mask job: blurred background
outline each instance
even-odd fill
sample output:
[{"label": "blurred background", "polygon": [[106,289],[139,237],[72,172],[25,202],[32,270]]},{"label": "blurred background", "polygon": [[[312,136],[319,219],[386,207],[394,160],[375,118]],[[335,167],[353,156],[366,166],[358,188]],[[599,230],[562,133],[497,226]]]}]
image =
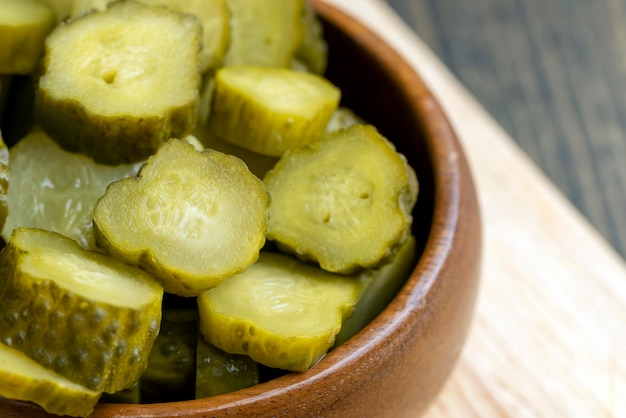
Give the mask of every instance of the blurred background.
[{"label": "blurred background", "polygon": [[410,26],[551,180],[621,255],[626,258],[626,0],[386,0]]}]

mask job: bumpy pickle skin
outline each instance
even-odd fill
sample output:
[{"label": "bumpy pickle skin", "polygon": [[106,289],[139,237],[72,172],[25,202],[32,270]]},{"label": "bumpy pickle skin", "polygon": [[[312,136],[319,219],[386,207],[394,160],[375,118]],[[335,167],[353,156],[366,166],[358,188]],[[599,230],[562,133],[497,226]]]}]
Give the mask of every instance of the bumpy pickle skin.
[{"label": "bumpy pickle skin", "polygon": [[2,0],[0,4],[0,74],[30,74],[34,73],[43,51],[45,38],[52,30],[56,22],[56,15],[54,10],[49,4],[42,0]]},{"label": "bumpy pickle skin", "polygon": [[45,54],[35,96],[35,114],[38,122],[50,137],[67,150],[83,153],[99,162],[113,165],[140,161],[152,154],[171,137],[181,138],[192,132],[197,120],[199,87],[200,83],[199,60],[201,47],[202,25],[194,15],[177,13],[163,6],[149,7],[133,0],[111,3],[106,10],[87,13],[56,27],[46,40]]},{"label": "bumpy pickle skin", "polygon": [[56,233],[30,228],[17,228],[0,254],[0,270],[5,279],[0,283],[0,342],[21,352],[43,366],[94,391],[115,392],[131,386],[145,369],[149,352],[159,330],[163,289],[152,277],[141,270],[127,265],[104,254],[82,249],[75,241]]},{"label": "bumpy pickle skin", "polygon": [[269,156],[281,156],[286,150],[312,141],[325,130],[327,124],[340,101],[341,93],[339,89],[326,79],[317,75],[288,69],[240,66],[221,68],[216,72],[213,103],[208,123],[210,132],[220,138],[252,151]]},{"label": "bumpy pickle skin", "polygon": [[109,183],[122,178],[136,175],[142,163],[124,164],[112,166],[97,163],[82,154],[72,153],[64,150],[40,129],[36,127],[9,150],[11,162],[8,168],[8,175],[13,186],[8,190],[7,199],[9,214],[0,234],[5,241],[9,239],[14,229],[20,227],[35,227],[60,233],[77,241],[83,248],[95,250],[96,246],[93,234],[93,211],[96,201],[104,192]]},{"label": "bumpy pickle skin", "polygon": [[343,321],[350,315],[359,294],[361,283],[351,276],[333,274],[284,254],[263,252],[258,261],[243,272],[224,281],[220,285],[198,297],[200,317],[200,331],[208,341],[224,351],[234,354],[245,354],[261,364],[270,367],[293,371],[305,371],[318,362],[333,344],[336,334],[340,331]]},{"label": "bumpy pickle skin", "polygon": [[0,343],[0,396],[17,400],[34,402],[40,406],[49,413],[62,416],[86,417],[90,415],[101,396],[101,392],[90,390],[80,385],[70,381],[62,376],[40,365],[19,351]]},{"label": "bumpy pickle skin", "polygon": [[240,159],[211,149],[200,152],[183,140],[172,139],[150,158],[137,177],[124,179],[111,184],[96,205],[94,212],[94,230],[97,244],[109,253],[150,272],[159,279],[167,292],[183,296],[195,296],[216,285],[221,281],[243,270],[256,261],[260,250],[265,243],[269,197],[261,180],[252,174]]},{"label": "bumpy pickle skin", "polygon": [[272,197],[267,238],[277,243],[281,249],[295,254],[304,259],[316,261],[324,269],[332,272],[348,274],[363,268],[374,267],[392,255],[409,237],[412,223],[412,211],[417,199],[418,185],[415,173],[401,153],[371,125],[353,125],[345,129],[326,134],[317,141],[287,151],[263,180]]},{"label": "bumpy pickle skin", "polygon": [[305,0],[226,0],[227,5],[230,12],[230,42],[223,61],[224,66],[234,66],[247,65],[289,68],[296,52],[302,43],[305,35],[306,30],[303,19]]}]

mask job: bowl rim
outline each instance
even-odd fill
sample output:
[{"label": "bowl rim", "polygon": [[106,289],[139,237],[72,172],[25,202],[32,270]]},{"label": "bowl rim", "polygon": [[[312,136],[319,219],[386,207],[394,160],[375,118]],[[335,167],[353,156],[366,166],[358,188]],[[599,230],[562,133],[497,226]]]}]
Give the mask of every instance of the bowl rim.
[{"label": "bowl rim", "polygon": [[[419,315],[436,281],[451,253],[460,219],[460,204],[463,185],[461,174],[465,158],[453,127],[433,93],[413,67],[379,35],[346,11],[322,0],[310,0],[311,4],[322,17],[331,24],[341,28],[352,40],[373,52],[374,60],[392,77],[406,87],[413,113],[419,115],[419,122],[426,137],[437,137],[438,141],[426,141],[433,169],[434,203],[432,225],[420,258],[406,283],[385,309],[361,331],[321,359],[316,366],[303,373],[291,373],[239,391],[207,398],[174,402],[143,404],[121,404],[103,403],[97,405],[91,417],[128,416],[161,416],[166,404],[170,410],[178,410],[177,415],[190,416],[204,416],[208,413],[226,412],[228,409],[278,397],[295,388],[307,390],[323,383],[339,370],[364,361],[367,353],[378,347],[388,344],[393,335],[400,331],[404,322]],[[449,193],[436,193],[445,188]]]}]

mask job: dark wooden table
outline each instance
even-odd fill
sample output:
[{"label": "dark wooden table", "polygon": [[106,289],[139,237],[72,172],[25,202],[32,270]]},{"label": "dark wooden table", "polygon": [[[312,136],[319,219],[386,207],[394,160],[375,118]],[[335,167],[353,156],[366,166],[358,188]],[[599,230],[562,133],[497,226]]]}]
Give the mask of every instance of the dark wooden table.
[{"label": "dark wooden table", "polygon": [[555,184],[622,256],[626,256],[626,0],[387,0],[405,20]]}]

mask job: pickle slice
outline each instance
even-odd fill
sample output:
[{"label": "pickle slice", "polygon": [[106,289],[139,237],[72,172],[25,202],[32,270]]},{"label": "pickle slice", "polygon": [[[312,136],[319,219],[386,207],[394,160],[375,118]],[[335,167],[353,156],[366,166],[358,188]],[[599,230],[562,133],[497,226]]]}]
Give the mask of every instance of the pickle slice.
[{"label": "pickle slice", "polygon": [[0,254],[0,269],[3,273],[3,279],[0,283],[0,342],[20,351],[41,365],[92,390],[114,392],[131,386],[145,369],[149,352],[159,330],[163,290],[153,278],[141,270],[127,265],[104,254],[82,249],[76,242],[59,234],[38,229],[18,228]]},{"label": "pickle slice", "polygon": [[363,284],[361,294],[352,314],[344,323],[334,343],[334,347],[341,345],[357,333],[374,319],[389,303],[395,296],[408,278],[417,261],[415,237],[412,235],[398,250],[393,256],[390,261],[377,268],[364,270],[358,274],[358,278]]},{"label": "pickle slice", "polygon": [[33,73],[40,59],[44,49],[44,40],[51,31],[56,23],[56,15],[52,7],[42,0],[2,0],[0,4],[0,74],[28,74]]},{"label": "pickle slice", "polygon": [[249,355],[253,359],[266,366],[294,371],[305,371],[323,357],[331,346],[344,320],[351,312],[357,300],[361,284],[355,277],[333,274],[284,254],[263,252],[256,263],[243,272],[224,281],[220,285],[198,297],[201,332],[209,342],[229,353]]},{"label": "pickle slice", "polygon": [[149,356],[148,365],[141,377],[139,383],[142,403],[168,402],[193,399],[195,394],[196,351],[198,326],[198,316],[197,307],[192,305],[191,307],[171,308],[164,307],[160,330]]},{"label": "pickle slice", "polygon": [[[202,51],[200,55],[200,71],[203,72],[216,67],[220,64],[228,47],[230,34],[229,11],[225,0],[140,0],[147,5],[154,6],[163,5],[177,12],[192,14],[199,18],[203,28],[202,43]],[[111,0],[75,0],[71,16],[76,17],[94,10],[104,11]]]},{"label": "pickle slice", "polygon": [[151,7],[131,0],[111,3],[107,10],[88,13],[57,27],[47,38],[42,73],[36,90],[35,109],[38,122],[47,133],[65,149],[86,154],[98,162],[112,165],[140,161],[152,154],[171,137],[182,138],[191,132],[196,124],[200,76],[198,70],[202,28],[196,16],[179,14],[165,7]]},{"label": "pickle slice", "polygon": [[263,178],[268,171],[277,163],[279,157],[276,157],[260,154],[241,147],[220,138],[213,134],[209,129],[207,125],[198,125],[194,132],[195,137],[202,143],[205,148],[209,148],[238,157],[245,162],[249,170],[259,178]]},{"label": "pickle slice", "polygon": [[101,392],[93,391],[70,381],[33,361],[22,353],[5,345],[0,343],[0,396],[17,400],[34,402],[50,413],[58,415],[64,415],[84,417],[89,416],[100,397]]},{"label": "pickle slice", "polygon": [[195,398],[198,399],[232,392],[258,384],[260,379],[258,363],[245,355],[231,354],[219,349],[208,342],[202,335],[198,335],[197,339],[196,362],[195,393]]},{"label": "pickle slice", "polygon": [[94,224],[97,243],[109,253],[147,270],[160,280],[167,292],[183,296],[194,296],[216,285],[222,280],[245,269],[258,258],[258,254],[265,241],[269,197],[261,180],[254,176],[238,158],[209,149],[200,153],[185,141],[172,139],[150,158],[137,177],[124,179],[111,184],[96,205],[94,213]]},{"label": "pickle slice", "polygon": [[93,233],[93,211],[96,201],[104,192],[108,184],[122,178],[136,175],[142,163],[127,164],[115,166],[99,164],[83,155],[66,151],[61,148],[40,129],[35,129],[10,149],[11,162],[8,172],[11,182],[7,197],[9,214],[1,234],[3,239],[8,240],[13,230],[18,227],[35,227],[60,233],[75,240],[85,249],[96,249]]},{"label": "pickle slice", "polygon": [[328,46],[323,34],[323,27],[314,9],[310,3],[306,0],[305,5],[305,10],[302,18],[305,30],[305,35],[302,43],[296,52],[295,59],[301,63],[307,70],[320,75],[324,74],[327,66],[328,58]]},{"label": "pickle slice", "polygon": [[280,156],[288,149],[311,141],[324,132],[327,123],[338,106],[341,94],[339,89],[324,78],[315,74],[280,68],[252,67],[223,67],[216,72],[213,105],[208,123],[210,131],[218,137],[255,152],[271,156]]},{"label": "pickle slice", "polygon": [[412,219],[412,210],[417,198],[417,180],[414,172],[404,157],[371,125],[354,125],[348,128],[326,135],[318,141],[288,151],[265,177],[264,181],[272,198],[267,238],[278,243],[281,249],[292,252],[303,258],[317,261],[323,269],[333,272],[350,273],[362,268],[374,267],[391,255],[410,235]]},{"label": "pickle slice", "polygon": [[305,0],[226,0],[230,13],[230,43],[224,59],[224,65],[228,66],[249,65],[275,67],[289,67],[297,49],[302,44],[306,31],[302,17],[304,13]]},{"label": "pickle slice", "polygon": [[331,117],[326,127],[326,132],[331,132],[338,131],[342,129],[347,128],[353,125],[360,124],[365,124],[367,123],[350,109],[345,107],[338,107]]}]

